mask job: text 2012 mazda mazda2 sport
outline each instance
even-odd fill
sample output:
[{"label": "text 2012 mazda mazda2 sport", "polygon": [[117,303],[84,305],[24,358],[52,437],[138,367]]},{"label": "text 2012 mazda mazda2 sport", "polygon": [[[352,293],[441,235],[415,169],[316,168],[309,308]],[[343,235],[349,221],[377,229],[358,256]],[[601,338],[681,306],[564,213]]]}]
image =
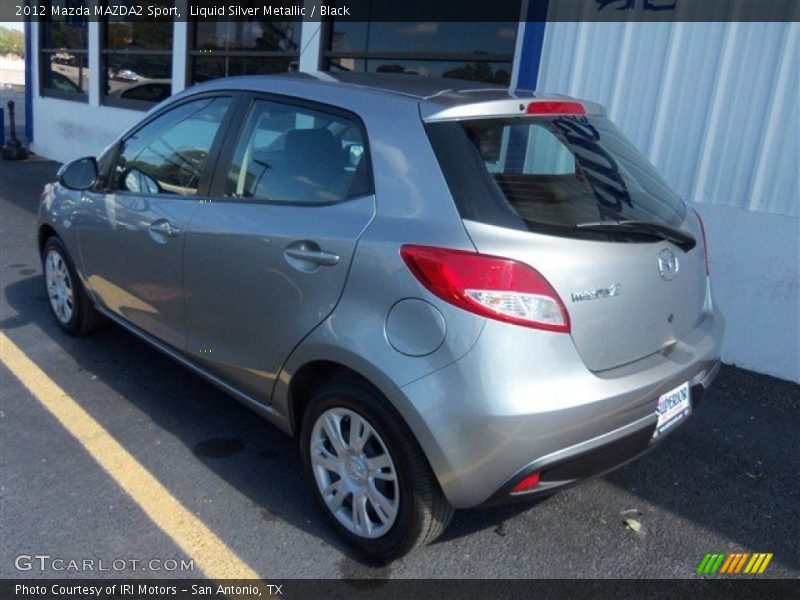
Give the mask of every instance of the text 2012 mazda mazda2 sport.
[{"label": "text 2012 mazda mazda2 sport", "polygon": [[87,333],[106,317],[132,331],[299,438],[307,480],[331,524],[347,542],[364,552],[389,560],[439,535],[456,508],[537,496],[609,470],[646,451],[687,418],[716,374],[724,321],[711,299],[703,224],[594,103],[473,83],[408,76],[316,74],[225,79],[189,89],[158,106],[100,156],[69,163],[43,194],[38,233],[48,296],[57,321],[69,334]]}]

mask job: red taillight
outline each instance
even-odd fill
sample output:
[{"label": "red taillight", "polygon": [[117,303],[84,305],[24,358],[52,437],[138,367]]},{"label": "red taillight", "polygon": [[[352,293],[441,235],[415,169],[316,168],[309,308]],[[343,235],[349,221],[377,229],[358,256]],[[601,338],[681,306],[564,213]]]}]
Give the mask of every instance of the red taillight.
[{"label": "red taillight", "polygon": [[513,494],[519,493],[523,492],[528,491],[535,487],[539,484],[541,474],[540,472],[536,472],[528,475],[515,485],[511,492]]},{"label": "red taillight", "polygon": [[402,247],[401,254],[407,266],[421,283],[435,295],[454,305],[482,316],[510,323],[552,331],[569,333],[570,329],[569,316],[561,299],[546,279],[534,269],[522,263],[506,258],[482,255],[472,252],[431,247],[406,245]]},{"label": "red taillight", "polygon": [[585,115],[586,113],[584,106],[581,103],[572,101],[541,101],[537,102],[532,102],[528,104],[526,114],[543,115]]},{"label": "red taillight", "polygon": [[697,217],[700,225],[702,235],[705,266],[707,275],[710,275],[710,262],[709,258],[706,232],[703,219],[699,212],[695,209],[692,209]]}]

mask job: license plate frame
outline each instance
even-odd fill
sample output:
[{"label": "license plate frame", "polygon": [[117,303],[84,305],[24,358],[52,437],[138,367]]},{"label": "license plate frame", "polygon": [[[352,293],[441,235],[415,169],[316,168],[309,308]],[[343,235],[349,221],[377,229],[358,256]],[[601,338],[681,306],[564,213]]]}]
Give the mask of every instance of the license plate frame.
[{"label": "license plate frame", "polygon": [[691,395],[691,390],[688,381],[659,396],[655,412],[657,419],[656,426],[653,435],[653,439],[664,434],[691,414],[692,410]]}]

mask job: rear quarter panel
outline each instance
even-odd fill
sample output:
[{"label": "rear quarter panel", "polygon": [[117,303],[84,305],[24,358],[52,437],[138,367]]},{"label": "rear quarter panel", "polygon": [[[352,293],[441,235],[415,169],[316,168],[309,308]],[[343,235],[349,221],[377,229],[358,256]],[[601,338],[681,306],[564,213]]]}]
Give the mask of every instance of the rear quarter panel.
[{"label": "rear quarter panel", "polygon": [[[399,391],[402,386],[456,361],[467,353],[477,340],[486,319],[456,308],[431,295],[408,270],[399,254],[402,244],[432,245],[467,250],[474,249],[456,209],[421,122],[416,102],[387,95],[385,101],[376,106],[373,102],[358,103],[349,101],[345,107],[362,117],[368,134],[376,193],[376,217],[359,240],[342,297],[333,313],[296,348],[283,367],[273,395],[274,408],[284,414],[289,415],[289,387],[292,376],[305,364],[317,360],[327,360],[347,366],[367,378],[389,398],[417,434],[427,426],[418,418],[419,408],[410,405]],[[422,299],[442,314],[445,324],[444,340],[438,348],[423,356],[408,356],[395,349],[386,337],[386,317],[398,301],[411,298]]]}]

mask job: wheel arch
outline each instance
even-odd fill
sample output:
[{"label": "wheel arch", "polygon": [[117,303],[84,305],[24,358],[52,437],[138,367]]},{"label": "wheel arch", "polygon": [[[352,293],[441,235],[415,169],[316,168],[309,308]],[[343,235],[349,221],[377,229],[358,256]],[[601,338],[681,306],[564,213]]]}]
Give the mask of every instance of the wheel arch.
[{"label": "wheel arch", "polygon": [[45,223],[45,224],[40,225],[38,232],[38,250],[41,257],[44,248],[46,243],[49,238],[54,236],[59,237],[55,229],[49,224]]},{"label": "wheel arch", "polygon": [[366,377],[356,370],[336,361],[319,359],[307,362],[298,368],[289,381],[288,387],[287,400],[288,417],[293,435],[299,434],[303,417],[310,397],[314,389],[318,386],[337,378],[346,378],[364,384],[382,396],[386,396],[381,390]]},{"label": "wheel arch", "polygon": [[323,344],[309,343],[298,348],[281,371],[273,395],[273,407],[285,416],[290,435],[299,435],[303,412],[314,386],[341,375],[355,379],[365,383],[388,401],[417,441],[433,471],[441,483],[443,475],[449,471],[449,465],[445,455],[421,414],[399,387],[375,365],[359,355],[339,347]]}]

